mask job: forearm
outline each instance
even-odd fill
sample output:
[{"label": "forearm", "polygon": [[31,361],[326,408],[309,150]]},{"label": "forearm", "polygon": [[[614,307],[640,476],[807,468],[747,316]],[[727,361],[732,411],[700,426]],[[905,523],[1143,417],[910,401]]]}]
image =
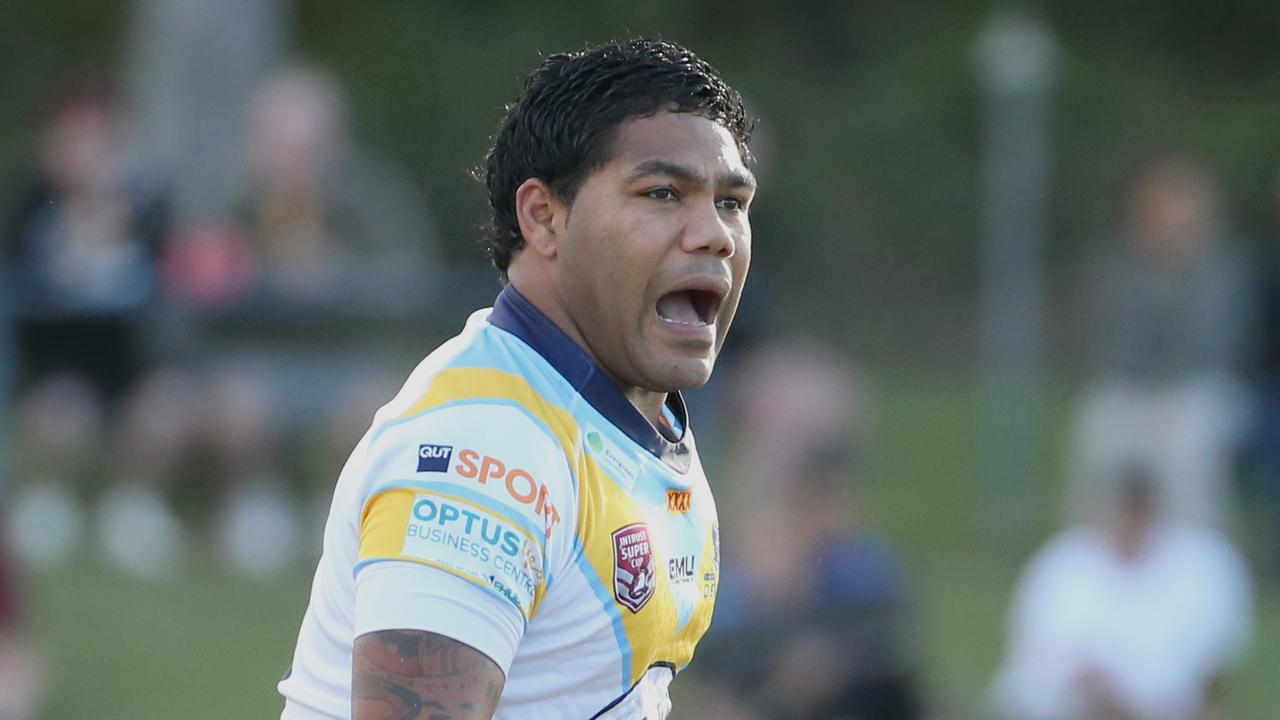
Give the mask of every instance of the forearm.
[{"label": "forearm", "polygon": [[410,630],[387,630],[364,635],[356,639],[353,653],[352,720],[491,720],[505,681],[502,671],[490,658],[469,646],[433,633]]}]

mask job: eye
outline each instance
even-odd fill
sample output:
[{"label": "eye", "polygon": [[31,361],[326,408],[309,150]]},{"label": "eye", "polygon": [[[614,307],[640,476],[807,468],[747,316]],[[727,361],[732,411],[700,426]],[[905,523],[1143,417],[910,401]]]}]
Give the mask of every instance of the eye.
[{"label": "eye", "polygon": [[719,208],[733,212],[743,212],[746,208],[746,204],[744,200],[740,198],[731,196],[719,199],[716,204]]},{"label": "eye", "polygon": [[679,199],[677,194],[673,188],[667,187],[660,187],[648,191],[646,195],[652,199],[663,201],[673,201]]}]

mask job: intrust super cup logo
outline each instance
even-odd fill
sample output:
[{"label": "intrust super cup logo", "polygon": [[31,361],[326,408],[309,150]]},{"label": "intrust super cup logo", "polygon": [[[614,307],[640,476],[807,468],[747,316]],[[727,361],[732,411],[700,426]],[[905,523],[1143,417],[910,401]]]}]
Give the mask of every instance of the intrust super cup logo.
[{"label": "intrust super cup logo", "polygon": [[614,588],[616,601],[633,612],[638,612],[652,596],[655,588],[655,572],[656,564],[646,524],[634,523],[615,530],[612,534],[615,557]]}]

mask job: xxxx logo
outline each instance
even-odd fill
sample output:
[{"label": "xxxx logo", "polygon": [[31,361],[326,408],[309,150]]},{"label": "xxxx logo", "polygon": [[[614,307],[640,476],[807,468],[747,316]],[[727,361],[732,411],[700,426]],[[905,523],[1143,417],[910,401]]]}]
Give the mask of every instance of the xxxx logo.
[{"label": "xxxx logo", "polygon": [[686,490],[668,489],[666,492],[666,498],[667,512],[675,514],[686,514],[691,510],[692,500],[692,490]]}]

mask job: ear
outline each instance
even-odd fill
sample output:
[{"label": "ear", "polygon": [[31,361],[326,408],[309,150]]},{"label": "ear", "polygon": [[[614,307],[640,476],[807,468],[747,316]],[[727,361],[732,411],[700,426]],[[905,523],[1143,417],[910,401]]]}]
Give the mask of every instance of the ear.
[{"label": "ear", "polygon": [[534,253],[550,260],[556,256],[564,224],[563,220],[568,209],[557,199],[543,180],[536,178],[529,178],[522,183],[515,193],[515,210],[521,233],[525,241],[525,246]]}]

